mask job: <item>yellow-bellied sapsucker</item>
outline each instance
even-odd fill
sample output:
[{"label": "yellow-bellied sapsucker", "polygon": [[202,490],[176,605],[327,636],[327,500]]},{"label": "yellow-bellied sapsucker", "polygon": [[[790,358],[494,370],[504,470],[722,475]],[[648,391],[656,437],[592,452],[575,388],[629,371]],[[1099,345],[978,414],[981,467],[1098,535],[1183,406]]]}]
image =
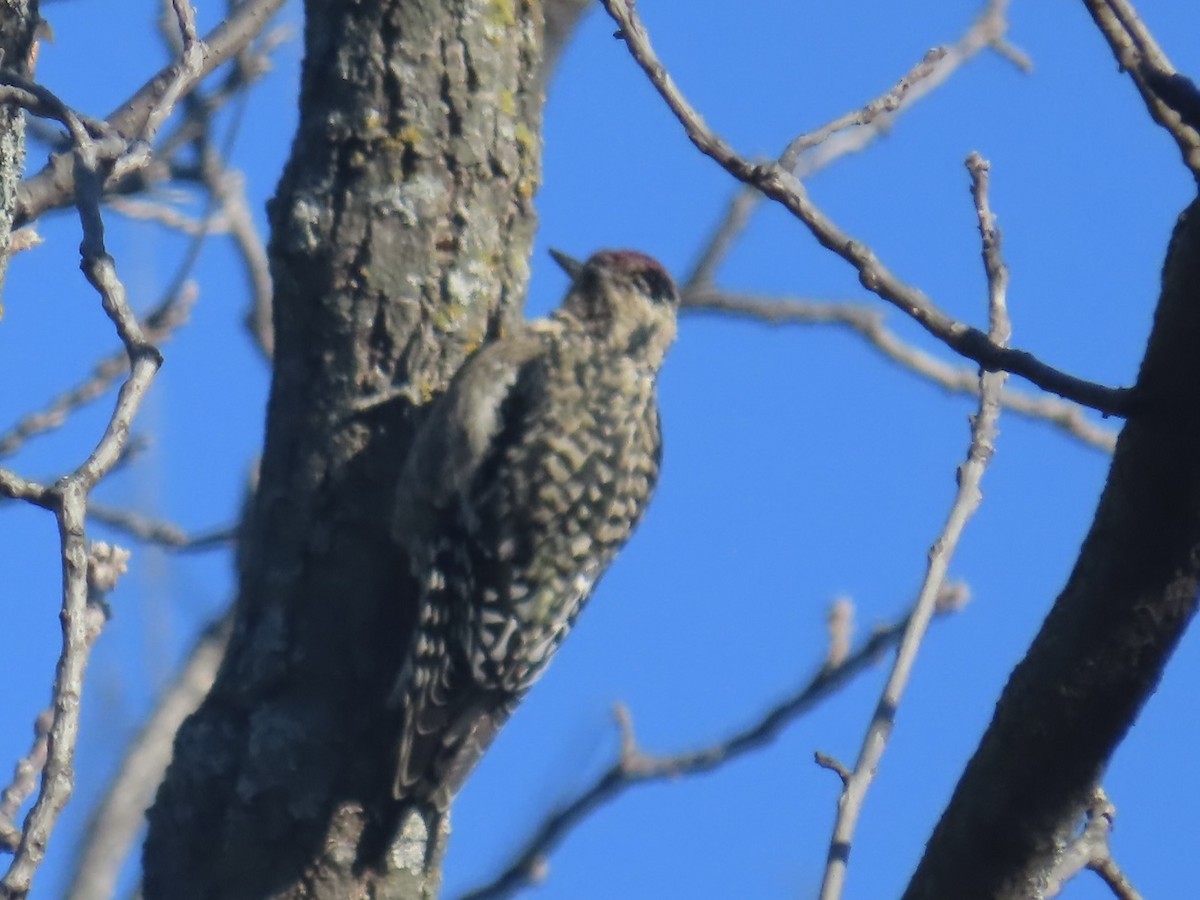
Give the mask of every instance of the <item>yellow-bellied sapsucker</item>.
[{"label": "yellow-bellied sapsucker", "polygon": [[402,716],[395,794],[444,810],[488,745],[566,636],[596,583],[641,518],[658,478],[662,446],[655,384],[665,353],[675,337],[679,294],[662,265],[639,252],[601,251],[582,264],[560,253],[552,254],[573,279],[563,304],[547,319],[524,324],[469,359],[419,429],[399,483],[393,534],[407,552],[421,591],[419,618],[395,695]]}]

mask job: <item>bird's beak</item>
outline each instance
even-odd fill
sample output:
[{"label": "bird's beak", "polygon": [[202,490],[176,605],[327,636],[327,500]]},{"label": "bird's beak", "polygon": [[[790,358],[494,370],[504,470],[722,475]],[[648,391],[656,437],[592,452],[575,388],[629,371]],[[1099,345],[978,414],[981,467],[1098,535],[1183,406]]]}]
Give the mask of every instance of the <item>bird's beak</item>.
[{"label": "bird's beak", "polygon": [[573,281],[577,278],[583,268],[584,264],[573,257],[554,248],[550,248],[549,253],[551,256]]}]

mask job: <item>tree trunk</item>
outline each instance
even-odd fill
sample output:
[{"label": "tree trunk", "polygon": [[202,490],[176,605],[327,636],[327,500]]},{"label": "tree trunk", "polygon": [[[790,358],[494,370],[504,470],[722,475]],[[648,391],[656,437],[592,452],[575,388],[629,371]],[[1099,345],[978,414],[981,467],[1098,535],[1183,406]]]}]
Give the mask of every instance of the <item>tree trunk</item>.
[{"label": "tree trunk", "polygon": [[1077,829],[1093,788],[1146,698],[1153,692],[1168,658],[1195,612],[1200,581],[1200,327],[1200,201],[1195,201],[1181,217],[1168,249],[1158,310],[1135,390],[1135,409],[1119,438],[1105,489],[1072,575],[1028,653],[1013,674],[999,702],[993,720],[932,837],[905,897],[1015,900],[1042,895],[1048,873]]},{"label": "tree trunk", "polygon": [[394,482],[413,433],[414,410],[440,392],[466,356],[521,312],[534,227],[532,199],[540,174],[540,4],[531,0],[307,0],[300,126],[270,214],[276,348],[260,483],[241,533],[236,621],[228,653],[211,694],[178,734],[173,762],[152,810],[144,857],[144,891],[148,899],[203,897],[430,897],[438,891],[441,840],[426,845],[423,822],[410,820],[397,840],[399,808],[390,796],[397,718],[386,702],[400,667],[417,607],[414,586],[387,533]]}]

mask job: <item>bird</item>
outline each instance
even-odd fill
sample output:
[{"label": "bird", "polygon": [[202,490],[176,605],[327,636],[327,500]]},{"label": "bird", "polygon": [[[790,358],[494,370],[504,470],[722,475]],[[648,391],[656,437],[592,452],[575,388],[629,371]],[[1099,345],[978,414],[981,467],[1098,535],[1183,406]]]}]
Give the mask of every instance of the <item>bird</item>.
[{"label": "bird", "polygon": [[601,250],[582,262],[554,249],[550,254],[572,280],[563,302],[548,318],[522,323],[471,356],[429,410],[404,461],[396,492],[391,535],[406,554],[419,591],[419,615],[391,698],[401,723],[392,796],[445,811],[488,746],[567,636],[596,585],[643,516],[658,480],[663,450],[656,382],[667,352],[676,336],[680,294],[664,266],[635,250]]}]

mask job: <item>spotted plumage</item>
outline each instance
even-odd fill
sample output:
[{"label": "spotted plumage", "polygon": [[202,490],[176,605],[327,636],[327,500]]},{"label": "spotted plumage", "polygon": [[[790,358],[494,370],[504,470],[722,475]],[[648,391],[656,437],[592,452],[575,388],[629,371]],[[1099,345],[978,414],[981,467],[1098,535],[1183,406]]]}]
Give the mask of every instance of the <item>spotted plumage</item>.
[{"label": "spotted plumage", "polygon": [[546,319],[525,324],[473,356],[434,406],[417,437],[399,482],[394,535],[406,550],[422,592],[419,622],[396,689],[402,724],[394,795],[445,808],[489,743],[570,630],[594,586],[643,515],[658,477],[662,449],[655,383],[664,355],[675,335],[678,293],[659,263],[634,251],[601,251],[582,264],[556,253],[573,282],[562,307]]}]

